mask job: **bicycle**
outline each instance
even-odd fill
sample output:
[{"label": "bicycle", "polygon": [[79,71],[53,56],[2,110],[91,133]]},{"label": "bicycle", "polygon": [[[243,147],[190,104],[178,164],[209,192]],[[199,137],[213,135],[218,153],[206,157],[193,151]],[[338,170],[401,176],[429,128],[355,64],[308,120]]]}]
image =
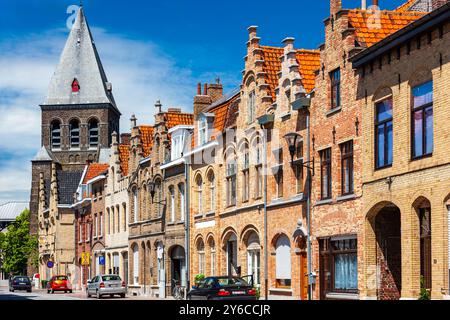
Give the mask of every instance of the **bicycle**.
[{"label": "bicycle", "polygon": [[183,300],[185,295],[185,288],[179,285],[179,282],[175,280],[173,280],[174,287],[172,291],[172,296],[177,300]]}]

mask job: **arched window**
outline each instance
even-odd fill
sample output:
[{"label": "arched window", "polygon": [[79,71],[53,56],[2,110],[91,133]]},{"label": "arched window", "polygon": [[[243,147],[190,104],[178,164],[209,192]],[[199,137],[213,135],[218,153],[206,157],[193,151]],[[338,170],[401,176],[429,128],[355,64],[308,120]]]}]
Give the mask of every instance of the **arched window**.
[{"label": "arched window", "polygon": [[204,243],[202,239],[200,239],[197,244],[198,262],[198,274],[205,274],[205,248]]},{"label": "arched window", "polygon": [[99,128],[98,121],[94,119],[91,119],[89,123],[89,147],[94,148],[95,148],[98,146],[99,140]]},{"label": "arched window", "polygon": [[78,121],[76,120],[72,120],[69,125],[70,135],[70,144],[71,148],[79,148],[80,146],[80,125]]},{"label": "arched window", "polygon": [[155,182],[154,190],[155,192],[154,204],[155,212],[155,217],[161,217],[162,213],[162,209],[163,207],[161,203],[162,201],[162,193],[161,180],[159,179],[158,178]]},{"label": "arched window", "polygon": [[281,235],[276,242],[276,286],[282,288],[289,288],[291,285],[291,262],[290,241],[286,235]]},{"label": "arched window", "polygon": [[182,183],[178,185],[179,196],[179,200],[180,202],[178,207],[180,208],[180,220],[183,221],[184,221],[185,213],[185,187],[183,183]]},{"label": "arched window", "polygon": [[235,155],[233,151],[232,151],[227,154],[226,165],[226,192],[227,206],[231,206],[236,205],[236,178],[237,166],[236,159]]},{"label": "arched window", "polygon": [[249,200],[249,194],[250,190],[249,185],[250,181],[249,180],[249,147],[247,142],[244,142],[244,143],[241,150],[242,162],[242,201],[245,202]]},{"label": "arched window", "polygon": [[255,119],[256,109],[255,105],[256,95],[254,90],[253,90],[248,94],[247,101],[247,121],[249,124],[253,122]]},{"label": "arched window", "polygon": [[80,89],[80,86],[78,80],[75,78],[72,83],[71,87],[72,89],[72,93],[78,93]]},{"label": "arched window", "polygon": [[51,148],[54,149],[60,149],[61,147],[61,126],[59,121],[58,120],[54,120],[51,124]]},{"label": "arched window", "polygon": [[137,244],[136,243],[133,247],[133,284],[137,285],[139,282],[139,248]]},{"label": "arched window", "polygon": [[208,173],[208,177],[209,197],[209,210],[210,212],[214,212],[216,207],[215,192],[215,176],[213,171],[212,170]]},{"label": "arched window", "polygon": [[255,194],[255,198],[259,198],[262,197],[263,185],[263,170],[262,165],[263,159],[263,155],[261,139],[259,136],[255,138],[253,148],[254,146],[255,154],[255,168],[256,178],[255,185],[256,183]]},{"label": "arched window", "polygon": [[246,245],[247,245],[247,273],[253,276],[253,280],[255,285],[259,285],[260,283],[260,243],[258,234],[256,232],[252,231],[248,237]]},{"label": "arched window", "polygon": [[203,213],[203,192],[202,188],[203,184],[202,178],[199,174],[196,179],[197,195],[197,213],[199,214]]},{"label": "arched window", "polygon": [[215,242],[213,238],[211,237],[208,242],[210,250],[210,275],[213,276],[216,274],[216,253]]},{"label": "arched window", "polygon": [[170,202],[170,206],[171,218],[171,222],[175,222],[176,217],[175,214],[176,210],[175,205],[175,191],[173,186],[171,186],[170,188],[169,186]]},{"label": "arched window", "polygon": [[134,188],[133,191],[133,205],[134,217],[134,221],[132,222],[137,222],[139,219],[139,208],[138,199],[137,188]]}]

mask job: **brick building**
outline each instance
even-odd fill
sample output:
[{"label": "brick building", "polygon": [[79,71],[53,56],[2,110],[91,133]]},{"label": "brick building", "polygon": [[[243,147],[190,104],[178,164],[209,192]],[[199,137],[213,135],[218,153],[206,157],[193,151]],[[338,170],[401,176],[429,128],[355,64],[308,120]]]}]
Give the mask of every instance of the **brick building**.
[{"label": "brick building", "polygon": [[117,133],[113,132],[112,143],[110,151],[109,164],[105,194],[105,230],[106,272],[109,274],[117,274],[128,284],[128,227],[129,215],[128,172],[129,142],[129,134],[122,134],[119,143]]},{"label": "brick building", "polygon": [[[374,277],[365,272],[365,228],[362,198],[366,193],[363,189],[363,167],[368,164],[365,160],[362,120],[364,107],[359,97],[360,74],[354,70],[348,58],[363,50],[371,47],[391,34],[402,29],[423,16],[424,12],[416,11],[419,5],[423,6],[423,1],[409,1],[393,11],[381,10],[375,7],[348,10],[342,9],[341,0],[330,0],[330,17],[325,20],[325,43],[320,46],[321,56],[321,67],[316,76],[315,90],[311,105],[312,149],[312,156],[315,160],[315,176],[313,180],[312,201],[313,208],[312,229],[314,253],[313,258],[313,268],[318,277],[314,289],[314,297],[322,299],[360,299],[373,297],[372,293],[368,294],[368,284]],[[378,68],[378,64],[371,64],[369,68]],[[376,6],[379,1],[372,1]]]},{"label": "brick building", "polygon": [[[47,270],[46,263],[50,259],[58,266],[60,262],[52,259],[58,259],[48,247],[59,241],[73,251],[69,260],[74,258],[74,246],[73,211],[69,208],[73,200],[73,194],[77,188],[73,186],[79,184],[83,169],[87,161],[97,161],[101,149],[108,148],[111,142],[111,132],[119,130],[119,121],[120,113],[115,103],[112,93],[112,86],[107,79],[82,8],[78,12],[55,72],[52,77],[45,102],[40,106],[42,111],[41,138],[41,149],[32,162],[32,176],[30,202],[30,233],[39,234],[45,244],[40,253],[40,271],[44,279],[55,270]],[[49,241],[47,229],[58,230],[57,225],[66,226],[70,223],[73,230],[61,233],[63,238]],[[65,261],[64,263],[75,267],[75,261]],[[49,193],[57,187],[58,193]],[[29,269],[30,275],[36,271]],[[66,269],[58,269],[61,273]]]},{"label": "brick building", "polygon": [[94,163],[86,166],[84,170],[82,178],[78,187],[75,202],[70,208],[74,211],[75,221],[76,264],[78,273],[76,284],[78,288],[85,288],[88,280],[92,279],[96,275],[105,273],[105,230],[104,226],[105,192],[106,173],[108,172],[108,164],[102,164]]},{"label": "brick building", "polygon": [[450,145],[448,128],[450,77],[450,3],[443,6],[353,57],[352,62],[360,77],[357,90],[358,103],[364,111],[361,119],[362,141],[362,223],[361,233],[364,238],[364,246],[361,253],[364,258],[363,271],[366,279],[365,288],[367,297],[382,299],[418,299],[421,287],[430,290],[432,299],[440,299],[449,294],[449,262],[448,231],[450,212],[450,192],[448,182],[450,178],[450,166],[448,152]]},{"label": "brick building", "polygon": [[295,152],[295,160],[291,161],[284,135],[290,132],[305,133],[305,113],[292,108],[292,103],[304,98],[314,88],[314,70],[318,68],[319,55],[317,51],[293,49],[293,38],[284,39],[284,47],[262,46],[256,32],[258,27],[251,26],[249,32],[242,83],[239,90],[223,96],[221,87],[216,84],[205,85],[202,95],[200,85],[194,101],[195,127],[193,137],[193,149],[188,155],[190,163],[191,209],[190,239],[191,243],[191,282],[196,274],[213,275],[252,275],[255,286],[259,288],[261,295],[276,299],[306,299],[306,256],[304,222],[303,170],[301,169],[303,146],[299,139]]},{"label": "brick building", "polygon": [[131,132],[128,163],[130,216],[129,217],[129,290],[131,294],[141,294],[162,297],[172,294],[172,280],[184,282],[185,266],[185,230],[184,219],[186,215],[184,211],[185,175],[183,163],[167,165],[173,161],[172,155],[184,145],[188,136],[182,132],[188,130],[192,123],[192,114],[182,113],[180,109],[170,108],[166,111],[162,111],[162,106],[159,101],[155,105],[155,122],[153,126],[137,126],[137,119],[133,116],[131,120]]}]

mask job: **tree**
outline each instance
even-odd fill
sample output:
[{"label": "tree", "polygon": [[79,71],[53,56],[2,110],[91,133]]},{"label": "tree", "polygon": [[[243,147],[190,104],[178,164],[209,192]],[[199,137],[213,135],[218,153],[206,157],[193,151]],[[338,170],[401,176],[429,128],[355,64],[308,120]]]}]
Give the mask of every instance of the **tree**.
[{"label": "tree", "polygon": [[15,220],[15,221],[8,226],[7,231],[3,236],[0,236],[0,250],[2,254],[3,270],[7,273],[16,273],[25,274],[26,272],[28,262],[35,266],[38,264],[38,241],[36,236],[30,235],[29,220],[30,213],[28,209],[25,209]]}]

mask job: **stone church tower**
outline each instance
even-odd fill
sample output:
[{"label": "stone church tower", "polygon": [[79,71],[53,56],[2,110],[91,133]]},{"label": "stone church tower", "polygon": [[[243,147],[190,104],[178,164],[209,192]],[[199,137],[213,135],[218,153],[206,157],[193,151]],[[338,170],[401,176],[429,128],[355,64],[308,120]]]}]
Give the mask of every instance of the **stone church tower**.
[{"label": "stone church tower", "polygon": [[[40,228],[45,224],[41,221],[48,213],[50,207],[54,207],[56,211],[67,211],[68,206],[72,204],[73,194],[76,190],[84,165],[88,162],[97,161],[101,149],[109,148],[111,141],[111,133],[119,131],[120,112],[117,107],[112,92],[112,84],[108,81],[101,62],[82,7],[79,11],[63,51],[58,65],[52,77],[45,102],[41,106],[41,149],[32,161],[32,176],[30,201],[31,221],[31,233],[40,235],[40,252],[42,239]],[[51,183],[53,178],[56,171],[56,183]],[[45,201],[45,199],[57,199],[54,201]],[[36,272],[30,268],[29,273]],[[50,217],[49,221],[56,221]],[[56,212],[56,217],[61,216]],[[57,196],[53,198],[55,191]]]}]

